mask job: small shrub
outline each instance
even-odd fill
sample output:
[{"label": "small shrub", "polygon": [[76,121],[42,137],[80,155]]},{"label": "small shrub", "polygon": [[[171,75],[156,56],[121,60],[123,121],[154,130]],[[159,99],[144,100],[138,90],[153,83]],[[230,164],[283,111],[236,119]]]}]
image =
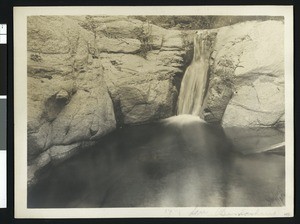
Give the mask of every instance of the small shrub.
[{"label": "small shrub", "polygon": [[147,26],[145,29],[144,26],[138,27],[136,27],[133,31],[137,39],[141,42],[141,46],[139,51],[138,54],[144,58],[146,58],[148,52],[152,50],[153,39],[151,35],[152,33],[152,28],[150,24],[148,23],[147,22]]},{"label": "small shrub", "polygon": [[97,33],[96,29],[98,26],[98,25],[93,16],[86,16],[84,22],[80,22],[79,25],[85,29],[92,32],[94,35],[94,39],[96,39]]},{"label": "small shrub", "polygon": [[173,28],[183,30],[212,29],[221,27],[231,25],[242,22],[256,20],[261,21],[270,20],[274,20],[283,21],[284,17],[276,16],[193,16],[167,16],[132,16],[133,18],[138,19],[142,21],[147,21],[145,20],[151,21],[152,24],[168,29]]},{"label": "small shrub", "polygon": [[30,57],[31,60],[37,62],[41,62],[42,61],[42,57],[40,55],[36,54],[31,54]]}]

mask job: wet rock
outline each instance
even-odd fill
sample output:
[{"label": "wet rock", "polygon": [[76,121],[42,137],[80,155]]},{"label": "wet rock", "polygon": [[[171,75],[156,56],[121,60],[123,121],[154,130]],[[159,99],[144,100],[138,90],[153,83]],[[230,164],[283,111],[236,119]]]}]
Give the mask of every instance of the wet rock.
[{"label": "wet rock", "polygon": [[36,176],[36,172],[50,163],[51,159],[50,155],[47,153],[42,153],[31,163],[33,164],[29,164],[27,168],[27,182],[29,186],[33,185],[36,181],[37,180],[35,174]]},{"label": "wet rock", "polygon": [[[258,153],[272,149],[272,146],[284,143],[285,135],[284,137],[284,132],[271,128],[254,128],[234,127],[225,127],[224,130],[226,135],[231,141],[233,145],[234,149],[244,154]],[[284,147],[280,150],[284,152]]]},{"label": "wet rock", "polygon": [[73,151],[79,148],[80,147],[80,143],[74,143],[76,144],[66,145],[62,145],[54,146],[49,149],[49,153],[51,157],[52,161],[65,159],[72,155],[72,151]]}]

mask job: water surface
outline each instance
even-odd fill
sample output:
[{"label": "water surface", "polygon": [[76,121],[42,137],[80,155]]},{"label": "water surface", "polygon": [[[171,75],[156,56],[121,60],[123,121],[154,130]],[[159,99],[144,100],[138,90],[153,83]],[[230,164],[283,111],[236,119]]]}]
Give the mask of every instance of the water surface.
[{"label": "water surface", "polygon": [[168,120],[163,122],[124,128],[115,131],[104,137],[93,147],[82,150],[75,155],[60,164],[51,165],[41,172],[38,183],[28,190],[28,207],[35,208],[118,207],[155,207],[162,206],[166,207],[223,206],[284,206],[284,181],[285,173],[284,164],[285,156],[269,153],[253,153],[247,154],[238,152],[226,137],[222,129],[199,121],[177,122]]}]

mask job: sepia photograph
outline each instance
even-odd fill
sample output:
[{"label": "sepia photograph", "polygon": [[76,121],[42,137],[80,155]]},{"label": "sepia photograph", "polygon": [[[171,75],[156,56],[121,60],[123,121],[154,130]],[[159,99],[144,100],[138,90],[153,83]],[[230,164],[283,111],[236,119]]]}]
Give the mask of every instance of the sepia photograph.
[{"label": "sepia photograph", "polygon": [[293,68],[292,7],[141,7],[141,12],[132,7],[88,7],[81,10],[75,7],[15,8],[15,75],[15,179],[16,217],[26,218],[55,217],[200,217],[293,217]]}]

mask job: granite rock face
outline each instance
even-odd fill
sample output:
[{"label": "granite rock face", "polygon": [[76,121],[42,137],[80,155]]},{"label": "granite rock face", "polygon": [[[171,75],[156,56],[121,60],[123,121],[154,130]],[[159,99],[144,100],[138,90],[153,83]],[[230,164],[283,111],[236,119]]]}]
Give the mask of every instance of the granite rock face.
[{"label": "granite rock face", "polygon": [[[96,45],[97,56],[104,70],[104,75],[110,95],[114,103],[117,120],[118,125],[129,124],[138,124],[152,121],[168,117],[174,115],[177,102],[178,90],[175,83],[177,77],[182,77],[184,68],[186,65],[185,57],[187,50],[182,32],[174,30],[167,30],[151,24],[131,19],[127,19],[123,21],[117,18],[110,18],[102,28],[97,30]],[[101,41],[103,39],[117,42],[120,48]]]},{"label": "granite rock face", "polygon": [[104,79],[103,69],[96,67],[90,55],[87,43],[94,36],[83,29],[73,20],[69,18],[51,17],[30,17],[28,21],[28,116],[28,179],[29,183],[33,182],[35,173],[42,167],[46,165],[51,161],[65,158],[67,154],[75,151],[85,145],[85,142],[92,142],[111,131],[116,127],[116,123],[112,101],[108,93],[106,83]]},{"label": "granite rock face", "polygon": [[111,17],[33,16],[28,18],[28,34],[27,38],[28,64],[28,184],[34,183],[37,171],[51,162],[63,160],[85,146],[93,144],[97,139],[115,129],[117,125],[145,123],[174,115],[176,107],[179,83],[186,63],[185,55],[188,49],[182,32],[174,30],[168,30],[137,20],[124,17]]},{"label": "granite rock face", "polygon": [[210,63],[210,82],[205,102],[203,108],[203,117],[209,122],[220,122],[223,127],[275,127],[280,128],[284,126],[284,112],[285,108],[284,101],[284,26],[281,21],[265,21],[263,22],[253,21],[238,24],[218,29],[213,54],[212,52]]}]

